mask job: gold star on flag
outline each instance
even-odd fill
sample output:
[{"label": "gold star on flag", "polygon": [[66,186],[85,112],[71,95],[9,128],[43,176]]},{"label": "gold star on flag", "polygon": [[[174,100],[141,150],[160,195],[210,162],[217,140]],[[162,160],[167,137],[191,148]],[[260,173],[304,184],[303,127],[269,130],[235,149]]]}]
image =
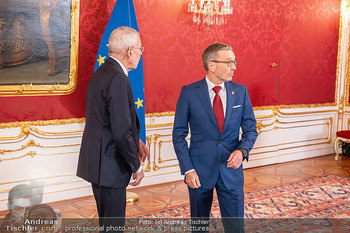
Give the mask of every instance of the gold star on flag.
[{"label": "gold star on flag", "polygon": [[143,100],[140,100],[138,97],[138,101],[134,103],[137,105],[137,109],[139,109],[139,107],[143,107]]},{"label": "gold star on flag", "polygon": [[99,55],[99,57],[97,61],[99,62],[99,65],[100,67],[102,63],[103,64],[106,57],[107,56],[101,57],[101,55]]}]

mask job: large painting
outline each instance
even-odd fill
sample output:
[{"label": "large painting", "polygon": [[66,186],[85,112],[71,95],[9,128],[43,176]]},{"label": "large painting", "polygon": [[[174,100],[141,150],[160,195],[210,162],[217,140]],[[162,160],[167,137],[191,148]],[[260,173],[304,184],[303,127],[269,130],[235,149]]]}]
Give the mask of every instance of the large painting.
[{"label": "large painting", "polygon": [[0,96],[23,95],[57,95],[70,94],[75,90],[77,82],[78,40],[79,8],[79,0],[14,0],[8,1],[0,0]]}]

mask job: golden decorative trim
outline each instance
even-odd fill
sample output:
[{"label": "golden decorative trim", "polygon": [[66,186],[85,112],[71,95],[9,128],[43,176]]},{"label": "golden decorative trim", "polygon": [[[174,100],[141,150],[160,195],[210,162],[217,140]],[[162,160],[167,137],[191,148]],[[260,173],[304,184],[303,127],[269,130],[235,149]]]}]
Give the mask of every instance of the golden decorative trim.
[{"label": "golden decorative trim", "polygon": [[159,150],[158,163],[162,163],[165,162],[165,161],[161,159],[161,149],[163,142],[161,139],[158,143]]},{"label": "golden decorative trim", "polygon": [[[274,110],[273,114],[266,116],[256,116],[256,119],[267,118],[269,118],[275,116],[278,112],[286,115],[291,114],[293,113],[283,113],[278,109],[282,109],[303,108],[313,108],[320,107],[337,106],[337,102],[332,102],[334,103],[307,104],[287,105],[275,105],[267,106],[253,107],[254,112],[255,111],[260,110]],[[168,111],[164,112],[152,113],[145,114],[145,117],[156,117],[173,116],[175,115],[175,111]],[[156,124],[146,125],[146,128],[158,127],[165,126],[170,126],[173,124],[169,123],[165,123],[163,124]],[[316,111],[319,112],[330,112],[333,110],[327,110],[325,111]],[[304,113],[299,113],[302,114],[308,114],[308,112],[302,112]]]},{"label": "golden decorative trim", "polygon": [[154,155],[153,166],[153,170],[155,171],[159,170],[159,168],[156,163],[156,146],[158,139],[161,135],[159,134],[155,134],[154,137],[154,141],[153,139],[154,143]]},{"label": "golden decorative trim", "polygon": [[[42,195],[44,195],[59,193],[69,191],[77,190],[79,189],[90,188],[91,190],[91,185],[87,186],[86,186],[74,188],[62,190],[54,191],[50,192],[46,192]],[[2,199],[4,200],[0,200],[0,202],[6,201],[9,199]]]},{"label": "golden decorative trim", "polygon": [[19,159],[27,156],[31,156],[33,159],[35,155],[46,155],[44,156],[52,155],[69,154],[75,153],[79,153],[79,151],[60,152],[58,153],[38,153],[35,151],[30,151],[25,154],[17,157],[7,158],[0,158],[0,162],[11,160]]},{"label": "golden decorative trim", "polygon": [[173,126],[173,123],[163,123],[159,124],[156,124],[146,125],[146,128],[153,128],[160,127]]},{"label": "golden decorative trim", "polygon": [[[66,184],[80,182],[83,180],[79,178],[79,179],[68,180],[64,181],[56,182],[42,185],[25,187],[21,189],[29,189],[41,187],[46,187],[50,186]],[[1,190],[0,193],[7,193],[11,190],[9,189],[5,190]]]},{"label": "golden decorative trim", "polygon": [[273,123],[267,124],[266,125],[261,122],[257,122],[257,129],[259,136],[262,132],[262,128],[266,128],[266,127],[274,125],[275,123],[279,123],[279,121],[280,120],[276,119],[272,122]]},{"label": "golden decorative trim", "polygon": [[28,143],[24,145],[23,144],[21,148],[9,150],[10,149],[0,149],[0,154],[4,154],[10,152],[15,152],[23,150],[29,147],[33,147],[48,148],[54,148],[67,147],[74,146],[78,146],[82,145],[80,143],[74,144],[55,145],[47,146],[49,145],[40,145],[40,144],[35,142],[34,140],[31,140],[27,142]]},{"label": "golden decorative trim", "polygon": [[305,104],[287,105],[277,105],[265,106],[253,107],[254,112],[255,111],[260,110],[266,110],[281,109],[285,109],[302,108],[309,108],[324,107],[333,106],[337,106],[337,103],[335,102],[331,102],[333,103],[328,103],[310,104]]},{"label": "golden decorative trim", "polygon": [[[146,139],[149,150],[150,151],[151,142],[152,138],[152,134],[151,136],[146,136]],[[150,172],[151,170],[150,159],[148,159],[148,163],[147,166],[144,170],[144,172]]]},{"label": "golden decorative trim", "polygon": [[39,130],[36,127],[32,126],[24,126],[21,128],[21,132],[19,135],[13,136],[0,137],[0,140],[12,140],[21,138],[25,136],[29,136],[30,134],[36,137],[41,138],[43,137],[41,137],[32,133],[33,132],[37,133],[41,135],[48,136],[53,136],[62,135],[60,136],[69,135],[81,134],[84,132],[82,131],[72,131],[54,132],[47,132]]},{"label": "golden decorative trim", "polygon": [[[159,176],[172,174],[177,173],[181,173],[181,172],[179,169],[178,171],[168,172],[169,173],[156,174],[148,176],[143,177],[146,178],[156,177]],[[152,186],[154,185],[149,185]]]},{"label": "golden decorative trim", "polygon": [[175,164],[173,165],[159,166],[157,166],[157,170],[164,168],[174,167],[179,166],[179,164]]},{"label": "golden decorative trim", "polygon": [[0,129],[9,128],[20,127],[29,126],[27,125],[38,126],[45,126],[58,125],[62,125],[78,123],[85,123],[85,118],[73,118],[69,119],[60,119],[48,120],[28,121],[16,122],[0,123]]},{"label": "golden decorative trim", "polygon": [[71,44],[70,53],[70,60],[69,83],[66,85],[61,85],[57,84],[51,85],[35,85],[31,84],[13,85],[4,85],[0,86],[0,96],[27,96],[50,95],[65,95],[70,94],[74,92],[77,86],[78,68],[78,54],[79,32],[79,16],[80,4],[79,0],[72,0],[71,9],[71,37],[70,46]]},{"label": "golden decorative trim", "polygon": [[[332,148],[333,147],[325,147],[327,148],[322,148],[312,149],[303,151],[301,152],[306,152],[320,150],[324,150]],[[281,154],[280,156],[288,155],[291,154],[295,154],[295,152],[293,152],[291,153]],[[312,156],[315,157],[319,157],[320,155],[316,156]]]},{"label": "golden decorative trim", "polygon": [[26,137],[23,140],[27,138],[30,134],[29,128],[26,126],[27,127],[22,127],[21,132],[21,133],[15,136],[10,136],[0,137],[0,140],[12,140],[19,139],[23,137]]},{"label": "golden decorative trim", "polygon": [[280,116],[287,115],[285,116],[298,115],[316,114],[320,113],[337,112],[337,110],[328,110],[316,111],[298,112],[294,112],[290,113],[286,112],[282,112],[281,110],[277,109],[272,109],[273,113],[269,115],[257,116],[256,115],[256,119],[259,119],[272,118],[278,115]]},{"label": "golden decorative trim", "polygon": [[67,174],[58,175],[52,176],[42,177],[38,178],[28,179],[13,181],[5,182],[0,183],[0,185],[10,184],[15,183],[19,183],[31,181],[36,180],[50,179],[52,178],[61,177],[75,175],[77,174],[73,173],[69,173]]},{"label": "golden decorative trim", "polygon": [[[295,147],[281,148],[275,150],[265,151],[257,153],[250,153],[249,156],[249,161],[260,160],[265,159],[265,157],[263,158],[255,159],[251,159],[251,156],[256,155],[258,155],[268,153],[278,153],[278,151],[293,149],[298,148],[313,146],[327,144],[329,144],[328,140],[326,139],[328,141],[324,142],[316,143],[307,145],[299,146]],[[333,147],[331,147],[326,148],[329,149]],[[300,152],[305,152],[304,150]],[[321,140],[319,139],[314,139],[317,140]],[[281,156],[279,155],[280,156],[275,156],[277,157]],[[292,152],[295,153],[297,152]],[[325,139],[324,137],[323,139]],[[324,147],[323,149],[325,149]],[[315,150],[317,150],[316,148]]]},{"label": "golden decorative trim", "polygon": [[175,115],[175,111],[166,111],[166,112],[150,113],[145,114],[145,117],[160,117],[169,116],[173,116]]}]

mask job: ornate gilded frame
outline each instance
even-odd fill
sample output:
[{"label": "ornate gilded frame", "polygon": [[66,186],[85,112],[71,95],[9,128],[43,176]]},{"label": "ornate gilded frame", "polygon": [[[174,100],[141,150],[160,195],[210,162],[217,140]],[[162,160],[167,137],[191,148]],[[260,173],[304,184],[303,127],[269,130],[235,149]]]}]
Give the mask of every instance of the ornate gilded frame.
[{"label": "ornate gilded frame", "polygon": [[70,94],[74,92],[77,86],[78,68],[78,54],[79,32],[79,18],[80,0],[71,0],[71,10],[70,8],[71,21],[70,49],[69,55],[70,54],[69,62],[70,64],[68,77],[69,81],[68,84],[63,85],[57,84],[48,84],[50,85],[42,84],[30,84],[8,85],[0,85],[0,96],[28,96],[51,95],[66,95]]}]

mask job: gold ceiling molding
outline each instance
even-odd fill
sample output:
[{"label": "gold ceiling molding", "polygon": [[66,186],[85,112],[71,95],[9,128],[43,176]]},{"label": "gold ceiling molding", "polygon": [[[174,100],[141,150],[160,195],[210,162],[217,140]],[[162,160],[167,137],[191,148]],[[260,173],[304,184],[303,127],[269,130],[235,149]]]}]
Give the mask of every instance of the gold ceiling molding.
[{"label": "gold ceiling molding", "polygon": [[58,125],[62,125],[78,123],[85,123],[85,118],[73,118],[69,119],[60,119],[48,120],[28,121],[14,122],[0,123],[0,129],[9,128],[20,127],[29,126],[27,125],[38,126],[45,126]]}]

